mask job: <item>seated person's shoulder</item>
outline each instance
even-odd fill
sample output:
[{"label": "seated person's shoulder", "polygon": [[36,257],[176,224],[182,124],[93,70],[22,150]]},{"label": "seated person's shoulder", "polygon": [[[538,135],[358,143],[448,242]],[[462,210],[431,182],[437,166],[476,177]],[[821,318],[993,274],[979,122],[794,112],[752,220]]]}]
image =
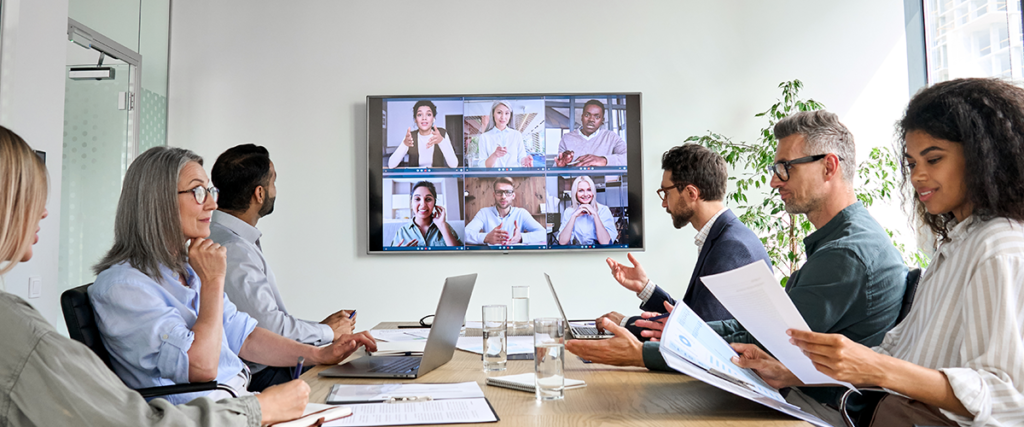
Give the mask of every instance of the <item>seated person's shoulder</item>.
[{"label": "seated person's shoulder", "polygon": [[147,276],[139,270],[132,267],[126,262],[112,266],[99,274],[93,284],[88,288],[88,294],[92,298],[109,294],[116,294],[118,290],[127,287],[140,288],[139,284],[147,284],[151,283],[155,285],[153,279]]}]

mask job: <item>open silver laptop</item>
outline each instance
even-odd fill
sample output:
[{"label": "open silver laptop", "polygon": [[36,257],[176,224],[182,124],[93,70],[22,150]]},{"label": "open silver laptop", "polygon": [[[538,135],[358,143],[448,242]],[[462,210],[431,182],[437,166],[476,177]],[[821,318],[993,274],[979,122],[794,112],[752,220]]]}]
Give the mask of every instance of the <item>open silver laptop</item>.
[{"label": "open silver laptop", "polygon": [[331,367],[320,372],[319,376],[326,377],[395,378],[417,378],[450,361],[453,356],[475,282],[478,274],[472,274],[447,278],[435,313],[435,317],[422,356],[364,356],[344,364]]},{"label": "open silver laptop", "polygon": [[557,306],[564,321],[569,327],[569,334],[571,339],[605,339],[613,337],[614,335],[605,331],[603,333],[598,331],[596,327],[584,326],[572,326],[566,316],[549,275],[546,273],[544,274]]}]

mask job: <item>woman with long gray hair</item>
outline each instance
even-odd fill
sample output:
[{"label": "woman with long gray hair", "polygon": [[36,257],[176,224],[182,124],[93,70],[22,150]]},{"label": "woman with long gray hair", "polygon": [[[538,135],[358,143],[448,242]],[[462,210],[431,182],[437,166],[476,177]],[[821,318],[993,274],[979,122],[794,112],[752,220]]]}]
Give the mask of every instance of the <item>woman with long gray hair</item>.
[{"label": "woman with long gray hair", "polygon": [[[12,427],[58,425],[149,426],[247,426],[272,423],[299,417],[308,402],[309,386],[300,380],[264,390],[259,396],[248,396],[216,402],[203,398],[176,407],[161,399],[146,402],[141,395],[125,386],[89,348],[58,333],[29,303],[14,295],[0,290],[0,348],[0,403],[0,423]],[[0,127],[0,264],[0,275],[33,257],[32,245],[37,242],[40,220],[46,218],[47,178],[45,165],[26,142],[8,129]]]},{"label": "woman with long gray hair", "polygon": [[[270,366],[292,366],[300,355],[308,362],[319,364],[337,364],[362,345],[375,350],[374,339],[367,332],[343,336],[328,347],[319,348],[298,343],[256,326],[256,321],[235,307],[224,294],[226,249],[209,240],[211,213],[217,206],[218,189],[212,187],[198,155],[180,148],[156,147],[140,155],[127,170],[116,215],[113,247],[95,268],[98,276],[89,292],[103,341],[110,352],[113,369],[130,387],[137,388],[215,380],[245,395],[250,373],[240,358]],[[167,396],[172,403],[183,403],[208,393],[193,393]]]}]

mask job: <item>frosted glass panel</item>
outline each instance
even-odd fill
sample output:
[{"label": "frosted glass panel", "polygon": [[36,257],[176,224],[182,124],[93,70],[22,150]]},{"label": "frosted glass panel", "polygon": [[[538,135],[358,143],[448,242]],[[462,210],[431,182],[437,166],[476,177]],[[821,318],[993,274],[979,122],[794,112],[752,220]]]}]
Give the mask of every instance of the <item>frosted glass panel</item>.
[{"label": "frosted glass panel", "polygon": [[129,65],[113,65],[116,78],[111,80],[66,80],[61,203],[61,223],[59,265],[59,289],[65,289],[92,282],[95,277],[91,269],[112,245],[114,220],[123,174],[126,168],[129,127],[129,109],[119,109],[119,102],[129,90],[129,77],[132,70]]},{"label": "frosted glass panel", "polygon": [[140,11],[141,7],[140,0],[68,0],[68,17],[75,20],[134,51],[139,52]]}]

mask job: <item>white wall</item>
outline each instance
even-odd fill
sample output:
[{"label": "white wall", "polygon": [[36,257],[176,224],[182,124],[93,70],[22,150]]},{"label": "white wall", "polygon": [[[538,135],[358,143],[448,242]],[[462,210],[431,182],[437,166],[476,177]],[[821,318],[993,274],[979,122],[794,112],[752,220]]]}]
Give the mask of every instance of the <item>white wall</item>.
[{"label": "white wall", "polygon": [[433,311],[444,276],[474,272],[480,273],[469,316],[478,319],[480,304],[509,302],[511,284],[532,285],[532,316],[556,314],[540,272],[549,272],[564,295],[569,317],[597,316],[610,310],[634,312],[638,301],[612,281],[602,260],[608,255],[624,260],[624,253],[395,256],[365,256],[366,192],[365,95],[641,91],[643,95],[644,177],[648,251],[637,255],[654,279],[681,297],[696,259],[693,228],[675,231],[653,191],[660,179],[660,154],[689,136],[712,130],[750,141],[764,123],[752,116],[774,103],[779,82],[799,78],[806,83],[805,95],[824,103],[846,121],[861,146],[890,144],[892,125],[907,102],[907,73],[902,0],[829,1],[781,1],[515,2],[313,1],[226,0],[215,2],[176,2],[172,11],[169,131],[169,144],[194,149],[211,163],[222,150],[246,141],[268,146],[277,169],[279,197],[275,213],[261,221],[262,242],[292,312],[316,320],[343,306],[359,308],[361,329],[385,320],[411,320]]},{"label": "white wall", "polygon": [[[49,175],[48,218],[41,222],[40,241],[34,246],[34,256],[30,261],[19,265],[3,277],[6,290],[25,299],[37,309],[61,332],[67,331],[59,305],[59,296],[63,289],[57,289],[62,151],[67,14],[67,0],[5,0],[2,41],[3,67],[0,71],[0,124],[20,134],[34,149],[46,151]],[[28,299],[28,279],[33,276],[42,278],[42,293],[39,299]]]}]

